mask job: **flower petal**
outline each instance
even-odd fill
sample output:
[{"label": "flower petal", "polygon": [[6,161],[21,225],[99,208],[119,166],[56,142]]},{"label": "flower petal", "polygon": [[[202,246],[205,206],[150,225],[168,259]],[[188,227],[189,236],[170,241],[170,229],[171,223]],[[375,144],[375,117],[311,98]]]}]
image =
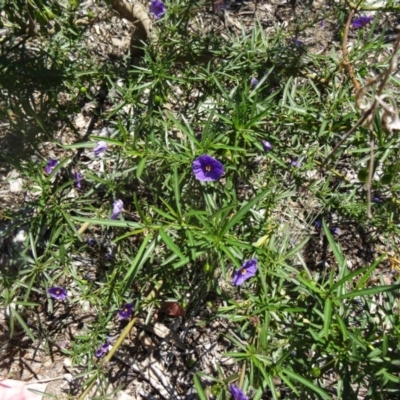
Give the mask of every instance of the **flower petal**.
[{"label": "flower petal", "polygon": [[195,176],[195,178],[201,181],[215,181],[220,179],[224,172],[224,167],[222,163],[214,158],[210,156],[206,155],[202,155],[193,161],[192,166],[192,170]]}]

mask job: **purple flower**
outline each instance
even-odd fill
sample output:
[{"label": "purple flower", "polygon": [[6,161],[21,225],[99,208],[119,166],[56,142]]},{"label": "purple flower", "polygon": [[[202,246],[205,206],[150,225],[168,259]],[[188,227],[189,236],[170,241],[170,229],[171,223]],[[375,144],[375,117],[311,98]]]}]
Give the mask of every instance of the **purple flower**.
[{"label": "purple flower", "polygon": [[379,197],[376,195],[372,197],[372,202],[377,203],[383,203],[383,200]]},{"label": "purple flower", "polygon": [[253,77],[252,77],[250,81],[250,88],[253,89],[258,85],[259,81],[257,78]]},{"label": "purple flower", "polygon": [[111,260],[112,256],[112,252],[109,250],[107,250],[105,254],[105,258],[108,260]]},{"label": "purple flower", "polygon": [[150,6],[150,12],[156,17],[154,18],[158,19],[165,15],[166,9],[166,8],[164,4],[161,0],[152,0]]},{"label": "purple flower", "polygon": [[90,246],[94,246],[96,243],[95,239],[94,238],[90,238],[88,239],[88,243]]},{"label": "purple flower", "polygon": [[230,392],[233,397],[234,400],[248,400],[248,399],[242,390],[241,390],[236,386],[232,384],[230,384]]},{"label": "purple flower", "polygon": [[193,161],[192,165],[192,169],[195,176],[197,180],[204,181],[215,181],[221,178],[224,172],[224,168],[221,162],[207,155],[202,155]]},{"label": "purple flower", "polygon": [[264,151],[267,151],[265,152],[272,150],[273,147],[269,141],[262,140],[262,144]]},{"label": "purple flower", "polygon": [[108,343],[104,343],[100,345],[95,354],[96,357],[99,358],[101,357],[108,352],[110,348],[110,344]]},{"label": "purple flower", "polygon": [[47,164],[45,168],[45,170],[46,174],[50,175],[53,169],[58,165],[58,161],[53,159],[50,159]]},{"label": "purple flower", "polygon": [[95,156],[100,156],[103,152],[107,151],[108,147],[107,143],[103,141],[99,141],[96,146],[95,145],[94,152]]},{"label": "purple flower", "polygon": [[324,20],[321,20],[319,24],[319,25],[322,29],[324,26]]},{"label": "purple flower", "polygon": [[352,25],[355,29],[359,29],[363,27],[373,20],[374,17],[365,16],[361,16],[352,20]]},{"label": "purple flower", "polygon": [[79,189],[81,189],[81,184],[82,174],[79,172],[78,171],[74,171],[73,174],[75,182],[76,187]]},{"label": "purple flower", "polygon": [[113,204],[113,211],[111,216],[111,220],[116,220],[119,216],[121,213],[123,208],[123,204],[122,200],[116,200]]},{"label": "purple flower", "polygon": [[295,37],[294,42],[295,46],[302,47],[300,46],[304,46],[304,42],[296,38]]},{"label": "purple flower", "polygon": [[322,227],[322,222],[321,220],[317,220],[314,225],[317,230],[320,230]]},{"label": "purple flower", "polygon": [[58,287],[52,287],[47,290],[47,291],[50,296],[55,299],[60,300],[65,300],[67,296],[67,292],[64,288]]},{"label": "purple flower", "polygon": [[299,161],[297,157],[296,157],[292,159],[290,163],[292,165],[290,166],[297,167],[301,167],[302,164],[300,160]]},{"label": "purple flower", "polygon": [[232,280],[232,284],[236,286],[240,286],[241,285],[248,279],[252,277],[256,274],[257,270],[257,261],[256,259],[252,259],[243,263],[241,268],[240,269],[235,271],[234,276]]},{"label": "purple flower", "polygon": [[121,309],[120,309],[118,313],[120,321],[121,320],[129,320],[131,317],[133,313],[133,311],[134,305],[129,303],[128,304],[124,304],[126,305]]},{"label": "purple flower", "polygon": [[340,229],[337,227],[331,227],[330,230],[332,233],[332,234],[337,235],[340,233]]}]

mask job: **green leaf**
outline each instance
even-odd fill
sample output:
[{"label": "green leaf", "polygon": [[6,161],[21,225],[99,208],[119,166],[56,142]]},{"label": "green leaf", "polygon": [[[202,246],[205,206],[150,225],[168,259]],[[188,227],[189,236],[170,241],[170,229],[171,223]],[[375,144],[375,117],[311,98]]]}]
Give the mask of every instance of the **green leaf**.
[{"label": "green leaf", "polygon": [[143,157],[140,161],[137,167],[136,174],[136,176],[139,180],[143,172],[146,165],[147,157]]},{"label": "green leaf", "polygon": [[124,279],[124,287],[121,293],[125,293],[126,291],[131,285],[136,276],[145,262],[151,255],[155,247],[156,242],[154,239],[148,246],[148,244],[152,237],[152,234],[148,234],[144,239],[137,253],[135,258],[132,263]]},{"label": "green leaf", "polygon": [[198,374],[194,374],[193,380],[194,378],[194,384],[198,395],[200,400],[207,400],[207,397],[204,391],[197,375]]},{"label": "green leaf", "polygon": [[240,268],[240,264],[241,265],[238,259],[233,254],[229,248],[222,244],[220,244],[219,247],[228,257],[235,265],[238,268]]},{"label": "green leaf", "polygon": [[305,238],[305,239],[292,249],[285,255],[285,259],[289,259],[290,258],[294,255],[298,253],[299,253],[300,250],[306,245],[309,240],[309,238]]},{"label": "green leaf", "polygon": [[331,293],[336,289],[339,288],[349,281],[352,281],[355,276],[362,274],[370,268],[368,266],[354,271],[350,273],[335,283],[329,288],[328,292]]},{"label": "green leaf", "polygon": [[381,255],[369,268],[368,266],[368,270],[363,277],[361,277],[359,281],[357,283],[356,288],[358,289],[364,286],[367,281],[369,280],[370,276],[377,267],[385,257],[385,255]]},{"label": "green leaf", "polygon": [[175,202],[177,211],[180,217],[181,219],[182,217],[182,212],[181,208],[180,195],[179,180],[179,176],[177,166],[175,163],[173,169],[174,170],[173,181],[173,185]]},{"label": "green leaf", "polygon": [[323,330],[325,338],[328,338],[329,336],[330,329],[332,316],[332,301],[329,297],[325,299],[324,312],[324,325]]},{"label": "green leaf", "polygon": [[327,393],[317,386],[315,385],[311,382],[303,377],[292,371],[284,368],[282,368],[282,372],[284,373],[292,379],[297,381],[305,386],[309,388],[319,395],[323,399],[330,400],[331,396],[327,394]]},{"label": "green leaf", "polygon": [[346,341],[348,338],[348,333],[346,325],[343,320],[339,315],[335,315],[335,318],[338,323],[342,334],[343,340],[344,341]]},{"label": "green leaf", "polygon": [[393,382],[397,384],[400,384],[400,378],[397,376],[395,376],[389,373],[385,370],[381,373],[385,376],[385,378],[389,381]]},{"label": "green leaf", "polygon": [[[185,258],[178,262],[172,265],[174,266],[171,266],[175,269],[177,269],[187,265],[192,260],[188,258],[190,257],[185,257]],[[207,252],[204,251],[199,251],[195,253],[194,261],[195,260],[202,256]]]},{"label": "green leaf", "polygon": [[27,335],[33,341],[35,341],[35,338],[33,334],[21,316],[16,310],[14,307],[10,306],[9,308],[10,312],[11,315],[16,318],[16,319]]},{"label": "green leaf", "polygon": [[196,248],[194,237],[190,229],[184,229],[187,240],[187,242],[190,252],[191,260],[193,261],[195,260]]},{"label": "green leaf", "polygon": [[253,206],[257,204],[259,201],[265,197],[269,190],[270,189],[266,189],[246,204],[240,208],[238,212],[231,218],[227,220],[226,224],[223,227],[219,233],[219,237],[222,238],[228,230],[237,225]]},{"label": "green leaf", "polygon": [[154,206],[151,206],[152,211],[153,210],[160,215],[169,220],[175,222],[177,222],[177,217],[176,219],[175,215],[173,216]]},{"label": "green leaf", "polygon": [[345,261],[345,260],[341,251],[334,239],[332,235],[330,230],[327,225],[325,219],[322,220],[323,224],[323,228],[331,248],[337,261],[340,266],[344,265]]},{"label": "green leaf", "polygon": [[314,281],[309,281],[304,278],[300,275],[299,275],[293,280],[294,282],[297,280],[312,291],[313,292],[320,294],[326,293],[323,290],[317,287],[317,283]]},{"label": "green leaf", "polygon": [[182,260],[187,258],[182,254],[182,253],[178,247],[172,240],[170,236],[162,229],[160,229],[159,232],[161,238],[168,248]]},{"label": "green leaf", "polygon": [[380,293],[396,290],[400,288],[400,284],[396,284],[398,285],[384,285],[365,289],[357,290],[347,293],[336,298],[339,299],[352,298],[370,295],[374,295]]},{"label": "green leaf", "polygon": [[91,225],[95,225],[110,226],[124,228],[134,228],[136,229],[145,228],[145,224],[140,224],[135,222],[118,220],[103,219],[93,218],[75,217],[71,217],[74,221],[79,222],[86,222],[90,224]]}]

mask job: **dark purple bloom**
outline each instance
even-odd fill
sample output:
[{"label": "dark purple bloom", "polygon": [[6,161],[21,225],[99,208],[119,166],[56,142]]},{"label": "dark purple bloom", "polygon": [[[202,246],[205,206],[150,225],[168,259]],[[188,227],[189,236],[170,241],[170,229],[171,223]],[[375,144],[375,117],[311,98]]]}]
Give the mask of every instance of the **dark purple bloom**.
[{"label": "dark purple bloom", "polygon": [[241,268],[240,269],[235,271],[234,276],[232,280],[232,284],[236,286],[240,286],[241,285],[248,279],[256,275],[257,269],[257,261],[256,259],[252,259],[243,263]]},{"label": "dark purple bloom", "polygon": [[321,20],[319,24],[319,25],[322,29],[324,26],[324,20]]},{"label": "dark purple bloom", "polygon": [[53,159],[50,159],[47,164],[45,168],[45,170],[46,174],[50,175],[53,169],[58,165],[58,161]]},{"label": "dark purple bloom", "polygon": [[372,201],[375,203],[383,203],[383,200],[379,197],[376,195],[372,197]]},{"label": "dark purple bloom", "polygon": [[192,165],[192,169],[195,176],[197,180],[204,181],[215,181],[221,178],[224,172],[224,168],[221,162],[207,155],[202,155],[193,161]]},{"label": "dark purple bloom", "polygon": [[96,279],[96,275],[92,272],[87,272],[89,273],[85,274],[85,279],[90,280],[94,280]]},{"label": "dark purple bloom", "polygon": [[301,167],[302,164],[300,160],[298,160],[297,156],[295,159],[294,157],[291,161],[291,166],[296,167]]},{"label": "dark purple bloom", "polygon": [[107,143],[103,141],[99,141],[94,149],[94,152],[95,156],[100,156],[103,152],[107,151],[108,147]]},{"label": "dark purple bloom", "polygon": [[253,77],[252,77],[250,81],[250,88],[253,89],[258,85],[259,81],[257,78]]},{"label": "dark purple bloom", "polygon": [[331,227],[330,230],[332,233],[332,234],[337,235],[340,233],[340,229],[337,227]]},{"label": "dark purple bloom", "polygon": [[134,305],[129,303],[127,304],[125,304],[123,308],[120,309],[118,313],[120,321],[121,320],[129,320],[131,317],[133,313],[133,311]]},{"label": "dark purple bloom", "polygon": [[112,257],[112,252],[109,250],[107,250],[105,254],[105,258],[108,260],[110,260]]},{"label": "dark purple bloom", "polygon": [[121,213],[123,208],[123,204],[122,200],[116,200],[113,204],[113,211],[111,216],[111,220],[116,220],[119,216]]},{"label": "dark purple bloom", "polygon": [[320,230],[322,227],[322,222],[321,220],[317,220],[314,225],[317,230]]},{"label": "dark purple bloom", "polygon": [[352,20],[352,25],[355,29],[359,29],[363,27],[373,20],[374,17],[365,16],[361,16]]},{"label": "dark purple bloom", "polygon": [[230,392],[233,397],[234,400],[248,400],[248,399],[242,390],[241,390],[236,386],[232,384],[230,384]]},{"label": "dark purple bloom", "polygon": [[262,144],[264,151],[271,151],[273,147],[269,141],[262,140]]},{"label": "dark purple bloom", "polygon": [[101,357],[108,352],[110,348],[110,344],[108,343],[104,343],[100,345],[95,354],[96,357],[99,358]]},{"label": "dark purple bloom", "polygon": [[88,240],[88,244],[91,246],[95,245],[96,243],[95,239],[93,238],[89,238]]},{"label": "dark purple bloom", "polygon": [[299,47],[304,46],[304,42],[296,38],[294,40],[294,44]]},{"label": "dark purple bloom", "polygon": [[58,287],[52,287],[47,290],[47,291],[50,296],[55,299],[60,300],[65,300],[67,296],[67,292],[64,288]]},{"label": "dark purple bloom", "polygon": [[82,174],[79,172],[78,171],[74,171],[73,174],[75,182],[76,187],[79,189],[81,189],[81,184]]},{"label": "dark purple bloom", "polygon": [[158,19],[165,15],[166,9],[166,8],[164,4],[161,0],[152,0],[150,6],[150,12],[156,17],[154,18]]}]

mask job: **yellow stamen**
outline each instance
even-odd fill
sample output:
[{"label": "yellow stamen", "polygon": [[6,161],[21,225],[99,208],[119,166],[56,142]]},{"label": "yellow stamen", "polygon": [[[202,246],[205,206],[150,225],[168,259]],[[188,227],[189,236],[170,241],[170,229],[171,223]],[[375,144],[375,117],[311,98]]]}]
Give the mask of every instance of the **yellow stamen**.
[{"label": "yellow stamen", "polygon": [[206,171],[209,172],[213,169],[212,168],[211,165],[207,165],[205,168]]}]

